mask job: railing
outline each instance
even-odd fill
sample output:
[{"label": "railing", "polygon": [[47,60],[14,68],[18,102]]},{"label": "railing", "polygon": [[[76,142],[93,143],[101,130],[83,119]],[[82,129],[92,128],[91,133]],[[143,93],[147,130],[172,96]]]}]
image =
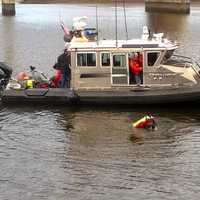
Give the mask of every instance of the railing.
[{"label": "railing", "polygon": [[163,64],[169,64],[174,66],[188,68],[188,67],[192,67],[195,72],[196,72],[199,77],[200,75],[200,65],[195,60],[191,58],[186,56],[178,55],[175,54],[171,56],[170,59],[169,59]]}]

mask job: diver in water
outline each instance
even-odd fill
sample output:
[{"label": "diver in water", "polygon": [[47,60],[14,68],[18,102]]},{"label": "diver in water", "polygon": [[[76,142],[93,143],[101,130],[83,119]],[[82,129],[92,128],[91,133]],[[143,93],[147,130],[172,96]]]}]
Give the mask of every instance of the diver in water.
[{"label": "diver in water", "polygon": [[131,125],[135,128],[143,128],[149,130],[157,130],[157,123],[155,121],[153,116],[149,114],[145,116],[136,122]]},{"label": "diver in water", "polygon": [[158,127],[156,122],[155,121],[154,117],[151,115],[147,115],[146,118],[147,116],[147,121],[145,125],[144,126],[145,129],[152,130],[157,130],[157,126]]}]

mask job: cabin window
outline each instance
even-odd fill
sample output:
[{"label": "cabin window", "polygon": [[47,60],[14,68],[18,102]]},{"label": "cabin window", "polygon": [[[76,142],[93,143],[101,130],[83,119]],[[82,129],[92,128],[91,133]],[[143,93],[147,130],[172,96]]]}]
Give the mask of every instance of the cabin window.
[{"label": "cabin window", "polygon": [[82,67],[96,67],[96,53],[77,53],[77,66]]},{"label": "cabin window", "polygon": [[159,52],[151,52],[147,54],[148,64],[148,66],[154,66],[154,65],[156,62],[159,56]]},{"label": "cabin window", "polygon": [[104,67],[109,67],[110,65],[110,53],[101,53],[101,66]]},{"label": "cabin window", "polygon": [[113,55],[113,67],[119,68],[117,67],[124,67],[122,68],[126,67],[126,56],[124,55]]}]

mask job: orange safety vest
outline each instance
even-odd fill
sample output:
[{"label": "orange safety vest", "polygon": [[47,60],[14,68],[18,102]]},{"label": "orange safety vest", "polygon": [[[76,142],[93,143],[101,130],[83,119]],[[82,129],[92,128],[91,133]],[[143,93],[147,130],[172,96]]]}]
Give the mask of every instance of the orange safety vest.
[{"label": "orange safety vest", "polygon": [[139,60],[138,59],[130,58],[129,59],[129,69],[133,74],[138,75],[139,75],[142,70],[142,67],[140,67]]}]

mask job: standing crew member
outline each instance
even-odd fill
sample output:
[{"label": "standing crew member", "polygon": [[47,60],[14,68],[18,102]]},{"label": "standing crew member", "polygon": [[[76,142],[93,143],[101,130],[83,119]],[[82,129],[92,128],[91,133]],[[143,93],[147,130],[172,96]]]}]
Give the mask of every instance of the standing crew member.
[{"label": "standing crew member", "polygon": [[138,53],[134,53],[129,59],[129,68],[130,72],[134,75],[135,81],[136,84],[139,85],[142,83],[141,78],[142,67],[141,67]]},{"label": "standing crew member", "polygon": [[60,87],[63,88],[68,87],[69,89],[70,85],[71,74],[70,63],[70,52],[66,51],[68,50],[66,49],[63,54],[60,55],[57,60],[58,66],[60,67],[61,73],[61,82]]}]

